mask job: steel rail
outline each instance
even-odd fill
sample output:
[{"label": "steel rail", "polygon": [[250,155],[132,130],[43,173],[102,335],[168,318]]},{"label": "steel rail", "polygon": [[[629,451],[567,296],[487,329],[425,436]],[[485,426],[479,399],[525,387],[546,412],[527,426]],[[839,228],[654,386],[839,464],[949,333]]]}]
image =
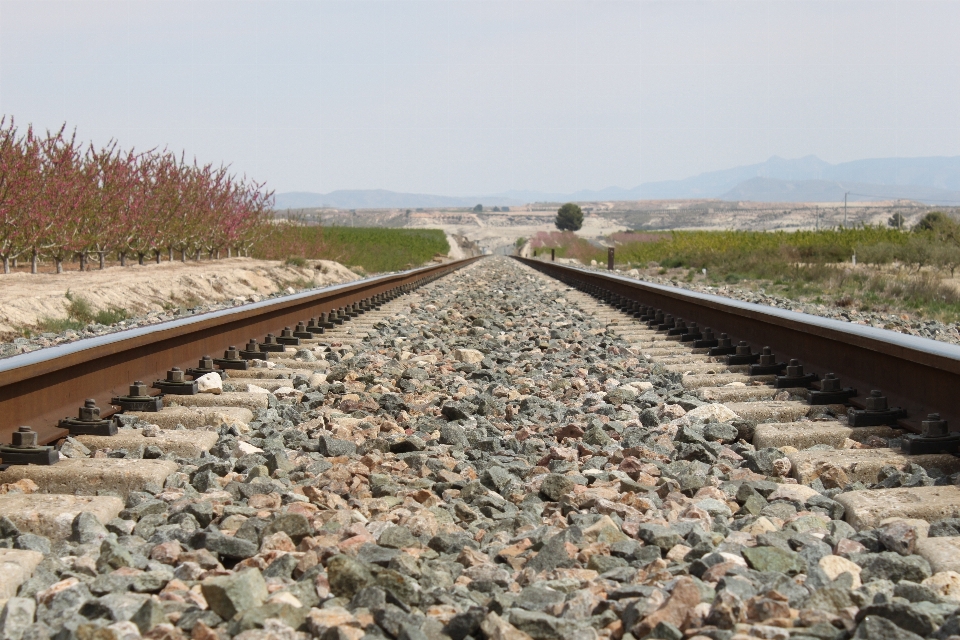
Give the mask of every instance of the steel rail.
[{"label": "steel rail", "polygon": [[901,426],[917,431],[928,413],[938,412],[960,429],[960,346],[881,329],[647,282],[616,275],[534,259],[517,257],[519,261],[562,281],[590,284],[698,324],[700,328],[711,327],[716,334],[727,333],[735,343],[745,341],[756,351],[765,346],[771,347],[778,360],[800,359],[806,372],[835,373],[846,387],[855,387],[860,394],[851,403],[855,405],[873,389],[882,390],[892,406],[901,406],[907,410],[908,417]]},{"label": "steel rail", "polygon": [[164,378],[171,367],[193,368],[204,354],[219,358],[229,345],[241,347],[251,338],[262,340],[267,333],[279,334],[282,329],[320,314],[426,278],[443,275],[474,262],[479,256],[305,292],[82,340],[43,349],[0,360],[0,443],[10,443],[10,434],[21,425],[29,425],[39,434],[40,442],[49,443],[67,434],[56,425],[63,417],[74,417],[86,398],[92,398],[106,410],[112,397],[126,394],[131,383],[137,379],[152,385],[154,380]]}]

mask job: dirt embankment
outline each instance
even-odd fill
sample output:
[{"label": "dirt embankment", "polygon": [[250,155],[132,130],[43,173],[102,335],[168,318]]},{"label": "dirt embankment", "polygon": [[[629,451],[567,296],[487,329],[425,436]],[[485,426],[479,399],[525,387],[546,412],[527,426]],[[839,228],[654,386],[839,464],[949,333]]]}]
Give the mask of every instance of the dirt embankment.
[{"label": "dirt embankment", "polygon": [[323,260],[309,261],[303,266],[286,265],[281,262],[238,258],[206,262],[166,262],[141,266],[110,267],[102,271],[70,272],[59,274],[37,274],[17,273],[0,276],[0,339],[21,334],[24,328],[36,328],[46,319],[66,318],[70,313],[71,299],[83,298],[95,312],[112,309],[123,309],[128,316],[140,316],[156,311],[198,306],[215,302],[233,301],[239,304],[282,291],[291,293],[300,289],[323,286],[355,280],[360,276],[339,263]]}]

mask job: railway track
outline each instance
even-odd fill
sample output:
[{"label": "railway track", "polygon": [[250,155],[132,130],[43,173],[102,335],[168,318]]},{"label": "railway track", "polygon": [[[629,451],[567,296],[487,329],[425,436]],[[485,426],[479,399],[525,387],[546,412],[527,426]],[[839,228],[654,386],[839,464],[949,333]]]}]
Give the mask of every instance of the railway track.
[{"label": "railway track", "polygon": [[46,443],[63,437],[52,425],[87,396],[105,406],[135,379],[180,378],[168,369],[197,367],[199,357],[333,309],[372,299],[365,313],[294,345],[251,358],[254,367],[227,371],[220,394],[164,395],[160,412],[124,411],[117,435],[78,435],[60,442],[60,463],[10,466],[0,473],[0,559],[11,578],[0,589],[0,623],[34,638],[45,634],[211,638],[248,633],[248,640],[301,632],[324,638],[718,638],[947,637],[960,634],[960,459],[951,454],[959,348],[543,262],[494,259],[445,265],[319,292],[70,351],[65,362],[42,358],[29,363],[35,378],[7,364],[0,381],[30,403],[3,395],[3,410],[32,420]]},{"label": "railway track", "polygon": [[66,433],[57,426],[63,417],[73,415],[86,398],[94,399],[100,407],[109,407],[110,399],[127,394],[129,385],[136,380],[151,381],[164,378],[173,366],[184,370],[197,366],[198,359],[207,353],[217,357],[230,345],[244,346],[251,339],[262,339],[268,332],[279,336],[284,328],[295,328],[297,323],[371,300],[377,296],[394,296],[411,290],[434,278],[476,260],[472,259],[434,266],[293,295],[160,324],[70,343],[0,360],[0,413],[5,417],[0,429],[0,441],[7,442],[19,425],[31,425],[38,434],[40,443],[55,441]]},{"label": "railway track", "polygon": [[753,353],[770,346],[777,362],[801,361],[808,373],[834,373],[846,386],[861,391],[850,399],[852,405],[862,409],[864,397],[873,389],[882,389],[891,406],[902,406],[908,414],[899,424],[905,428],[919,432],[922,420],[930,413],[938,412],[947,420],[960,420],[960,399],[953,390],[960,388],[960,347],[907,335],[671,287],[636,281],[628,278],[531,259],[521,259],[527,264],[561,280],[600,294],[614,303],[629,302],[653,310],[662,310],[676,321],[695,322],[700,329],[712,328],[717,336],[726,332],[734,346],[745,341]]}]

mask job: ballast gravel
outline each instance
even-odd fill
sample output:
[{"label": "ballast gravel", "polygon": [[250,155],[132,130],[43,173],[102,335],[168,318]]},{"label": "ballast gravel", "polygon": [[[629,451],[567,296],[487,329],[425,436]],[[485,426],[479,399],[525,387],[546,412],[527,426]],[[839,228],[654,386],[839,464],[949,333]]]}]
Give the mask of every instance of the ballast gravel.
[{"label": "ballast gravel", "polygon": [[[960,633],[960,573],[933,573],[928,562],[914,553],[917,537],[959,535],[960,519],[926,524],[901,520],[859,533],[845,523],[837,492],[870,487],[838,479],[801,488],[786,477],[783,451],[750,446],[738,436],[754,427],[685,393],[678,374],[667,374],[572,301],[572,292],[512,260],[491,257],[398,299],[365,339],[300,351],[297,358],[327,360],[326,380],[312,387],[300,376],[248,424],[221,425],[217,444],[203,458],[173,458],[180,467],[160,485],[130,494],[119,517],[104,524],[88,513],[76,517],[66,541],[20,532],[9,519],[0,518],[0,546],[40,551],[44,560],[0,611],[0,639],[117,639],[360,640],[667,639],[671,640],[956,638]],[[957,477],[915,467],[884,470],[881,487],[957,484]],[[148,448],[95,453],[121,458],[146,456]],[[127,428],[144,428],[145,422],[127,419]],[[25,483],[2,491],[31,491]]]}]

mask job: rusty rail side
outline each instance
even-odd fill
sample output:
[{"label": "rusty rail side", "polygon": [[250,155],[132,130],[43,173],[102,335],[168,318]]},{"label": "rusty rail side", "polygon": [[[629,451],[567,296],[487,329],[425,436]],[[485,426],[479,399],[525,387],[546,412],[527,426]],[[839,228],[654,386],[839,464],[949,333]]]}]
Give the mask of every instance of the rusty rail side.
[{"label": "rusty rail side", "polygon": [[241,347],[251,338],[262,340],[267,333],[278,333],[286,326],[293,327],[297,322],[425,278],[441,276],[474,262],[479,256],[462,260],[359,281],[103,336],[52,347],[0,360],[0,442],[9,443],[11,433],[21,425],[31,425],[45,444],[67,433],[56,426],[61,417],[74,416],[85,398],[94,398],[102,408],[108,408],[111,397],[125,394],[134,379],[150,383],[165,376],[168,369],[177,366],[183,369],[196,366],[200,357],[207,354],[219,357],[230,344]]},{"label": "rusty rail side", "polygon": [[717,334],[728,333],[735,342],[744,340],[756,351],[765,346],[770,346],[780,362],[797,357],[807,372],[836,373],[844,385],[857,388],[861,400],[872,389],[881,389],[888,398],[891,406],[903,406],[910,416],[902,425],[919,431],[919,423],[928,413],[937,412],[960,428],[960,346],[831,319],[636,280],[617,275],[525,258],[516,258],[524,263],[562,281],[591,284],[698,324],[701,328],[710,326]]}]

